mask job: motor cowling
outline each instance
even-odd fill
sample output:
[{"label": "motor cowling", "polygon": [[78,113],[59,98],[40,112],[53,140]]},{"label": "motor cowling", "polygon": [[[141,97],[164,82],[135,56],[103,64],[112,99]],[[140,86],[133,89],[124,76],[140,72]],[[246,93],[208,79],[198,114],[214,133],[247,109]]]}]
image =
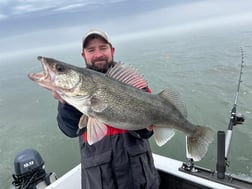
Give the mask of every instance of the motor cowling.
[{"label": "motor cowling", "polygon": [[28,149],[19,153],[16,157],[14,161],[14,166],[16,175],[19,176],[30,174],[35,171],[42,169],[43,169],[44,163],[44,162],[40,154],[36,151],[32,149]]},{"label": "motor cowling", "polygon": [[40,189],[44,188],[48,185],[50,184],[57,179],[55,173],[46,173],[45,168],[44,162],[41,156],[36,150],[32,149],[27,149],[17,154],[17,155],[14,161],[15,174],[13,174],[13,179],[15,180],[11,183],[18,189]]}]

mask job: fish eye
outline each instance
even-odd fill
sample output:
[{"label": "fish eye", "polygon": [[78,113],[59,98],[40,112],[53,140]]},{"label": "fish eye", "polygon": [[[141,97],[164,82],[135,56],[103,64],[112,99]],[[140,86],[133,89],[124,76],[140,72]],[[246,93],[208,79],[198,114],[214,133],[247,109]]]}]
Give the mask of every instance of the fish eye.
[{"label": "fish eye", "polygon": [[62,65],[58,64],[57,63],[55,67],[57,71],[61,72],[65,71],[65,67]]}]

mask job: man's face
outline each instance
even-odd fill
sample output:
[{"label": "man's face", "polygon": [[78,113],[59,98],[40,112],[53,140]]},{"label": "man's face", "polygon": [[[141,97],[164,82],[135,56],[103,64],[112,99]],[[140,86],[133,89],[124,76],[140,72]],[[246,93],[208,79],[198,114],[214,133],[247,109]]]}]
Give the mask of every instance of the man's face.
[{"label": "man's face", "polygon": [[87,40],[85,48],[83,50],[82,55],[85,60],[86,63],[88,68],[102,72],[106,72],[107,70],[110,66],[113,61],[114,49],[114,48],[109,45],[104,39],[98,36],[94,36],[96,37],[91,37],[91,38]]}]

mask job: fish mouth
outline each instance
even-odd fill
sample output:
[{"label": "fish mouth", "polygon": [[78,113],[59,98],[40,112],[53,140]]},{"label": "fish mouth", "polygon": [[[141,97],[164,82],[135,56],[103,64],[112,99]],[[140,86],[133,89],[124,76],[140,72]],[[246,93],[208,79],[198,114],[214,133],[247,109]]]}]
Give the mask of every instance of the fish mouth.
[{"label": "fish mouth", "polygon": [[53,72],[47,64],[45,60],[42,56],[38,56],[37,58],[41,63],[42,67],[42,71],[41,72],[33,73],[29,73],[28,76],[31,80],[37,83],[43,87],[50,90],[54,90],[56,88],[53,85],[54,80],[55,76],[54,72]]}]

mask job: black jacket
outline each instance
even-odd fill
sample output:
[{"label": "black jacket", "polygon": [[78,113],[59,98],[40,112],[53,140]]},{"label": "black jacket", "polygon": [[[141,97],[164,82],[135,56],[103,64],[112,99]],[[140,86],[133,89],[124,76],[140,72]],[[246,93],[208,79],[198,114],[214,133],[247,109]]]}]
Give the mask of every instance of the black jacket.
[{"label": "black jacket", "polygon": [[149,142],[146,138],[150,137],[153,133],[145,129],[109,136],[105,136],[102,140],[90,146],[84,139],[83,134],[86,130],[78,131],[78,123],[82,113],[73,107],[67,104],[63,104],[59,103],[57,119],[59,127],[66,136],[73,137],[79,136],[80,149],[81,153],[81,168],[82,166],[81,177],[82,189],[150,189],[159,189],[159,174],[155,168],[151,150],[150,147]]}]

